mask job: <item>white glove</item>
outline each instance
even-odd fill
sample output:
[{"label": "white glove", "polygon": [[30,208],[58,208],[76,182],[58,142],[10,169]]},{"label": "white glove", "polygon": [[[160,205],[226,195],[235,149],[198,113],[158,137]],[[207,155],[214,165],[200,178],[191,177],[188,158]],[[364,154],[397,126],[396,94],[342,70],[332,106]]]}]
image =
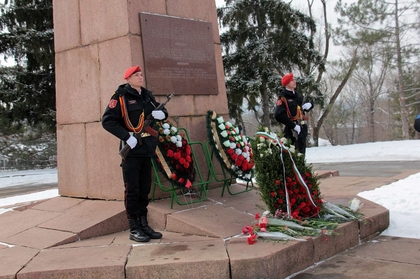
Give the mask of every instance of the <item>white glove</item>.
[{"label": "white glove", "polygon": [[302,128],[298,125],[297,124],[294,128],[294,129],[297,133],[299,136],[301,129]]},{"label": "white glove", "polygon": [[304,104],[303,103],[302,108],[304,110],[309,110],[312,106],[312,104],[308,102]]},{"label": "white glove", "polygon": [[126,142],[130,147],[132,149],[136,146],[138,141],[134,136],[130,136],[130,137]]},{"label": "white glove", "polygon": [[154,110],[153,112],[152,110],[152,115],[154,119],[161,120],[165,118],[165,115],[163,111],[161,110]]}]

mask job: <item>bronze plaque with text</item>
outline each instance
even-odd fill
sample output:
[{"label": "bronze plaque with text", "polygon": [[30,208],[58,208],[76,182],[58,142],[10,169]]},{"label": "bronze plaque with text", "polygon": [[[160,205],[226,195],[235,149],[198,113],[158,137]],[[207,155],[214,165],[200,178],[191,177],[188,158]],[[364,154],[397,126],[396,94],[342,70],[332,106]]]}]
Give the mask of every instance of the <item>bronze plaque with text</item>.
[{"label": "bronze plaque with text", "polygon": [[148,89],[153,90],[155,95],[167,95],[174,92],[178,95],[206,94],[218,94],[215,58],[213,39],[211,23],[207,22],[153,14],[144,13],[140,13],[140,23],[145,65],[144,75]]}]

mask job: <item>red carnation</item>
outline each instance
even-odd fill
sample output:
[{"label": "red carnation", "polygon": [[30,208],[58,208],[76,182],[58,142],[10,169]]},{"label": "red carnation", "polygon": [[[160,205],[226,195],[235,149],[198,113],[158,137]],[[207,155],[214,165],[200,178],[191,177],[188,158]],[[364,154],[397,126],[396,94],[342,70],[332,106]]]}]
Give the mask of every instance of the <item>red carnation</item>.
[{"label": "red carnation", "polygon": [[167,157],[171,157],[170,158],[174,155],[172,150],[167,150]]},{"label": "red carnation", "polygon": [[257,241],[257,236],[256,234],[252,234],[248,237],[247,241],[248,239],[248,244],[252,245],[253,244]]},{"label": "red carnation", "polygon": [[245,160],[242,164],[242,168],[241,166],[242,171],[246,171],[250,169],[249,166],[248,162],[246,161]]}]

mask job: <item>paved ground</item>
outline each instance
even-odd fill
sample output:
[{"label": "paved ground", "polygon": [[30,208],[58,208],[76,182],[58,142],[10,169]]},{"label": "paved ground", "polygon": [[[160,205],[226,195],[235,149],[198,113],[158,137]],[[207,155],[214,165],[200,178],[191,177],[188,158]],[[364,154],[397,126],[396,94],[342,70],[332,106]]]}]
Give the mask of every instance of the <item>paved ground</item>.
[{"label": "paved ground", "polygon": [[336,163],[316,163],[312,164],[314,170],[338,170],[341,177],[346,176],[346,177],[350,176],[359,177],[357,176],[366,177],[391,177],[397,175],[405,170],[416,169],[420,171],[420,161],[387,161],[383,162],[358,162]]},{"label": "paved ground", "polygon": [[[362,211],[367,218],[367,222],[350,222],[339,227],[337,236],[309,238],[304,242],[276,243],[261,241],[249,246],[244,238],[232,238],[243,226],[252,222],[254,213],[260,211],[258,193],[253,191],[234,196],[228,195],[220,196],[220,189],[211,189],[208,201],[188,206],[176,205],[170,210],[168,200],[158,200],[150,205],[150,222],[153,227],[163,232],[164,238],[158,241],[154,240],[144,245],[129,241],[122,203],[117,201],[97,201],[60,197],[23,207],[18,211],[6,212],[0,216],[0,278],[146,278],[255,279],[259,278],[272,279],[290,278],[297,279],[405,279],[420,278],[420,240],[403,238],[378,236],[388,225],[388,210],[366,200]],[[322,179],[320,186],[325,199],[331,202],[344,204],[360,192],[373,189],[396,181],[419,171],[412,162],[401,165],[394,162],[389,164],[359,163],[345,164],[345,168],[339,172],[327,170],[331,165],[317,165],[317,170],[322,169],[328,178]],[[356,176],[346,175],[346,171],[357,167],[365,170],[369,168],[368,177],[358,171]],[[376,172],[374,168],[381,168],[380,175]],[[244,187],[235,184],[234,188]]]},{"label": "paved ground", "polygon": [[11,187],[4,187],[0,188],[0,198],[3,198],[15,196],[27,194],[34,193],[46,190],[55,189],[58,187],[57,183],[49,183],[47,184],[26,185],[13,186]]}]

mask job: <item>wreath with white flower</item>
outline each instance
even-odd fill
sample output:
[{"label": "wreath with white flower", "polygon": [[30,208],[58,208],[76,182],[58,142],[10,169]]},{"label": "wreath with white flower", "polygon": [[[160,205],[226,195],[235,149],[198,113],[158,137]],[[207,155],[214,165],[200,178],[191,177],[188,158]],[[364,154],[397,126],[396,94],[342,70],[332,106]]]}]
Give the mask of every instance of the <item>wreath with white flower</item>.
[{"label": "wreath with white flower", "polygon": [[274,214],[280,212],[286,214],[288,218],[293,218],[298,219],[318,216],[323,204],[319,187],[319,182],[317,177],[313,175],[312,166],[306,164],[304,155],[297,152],[294,145],[288,139],[280,137],[266,128],[261,128],[257,133],[256,140],[252,143],[256,154],[256,178],[262,199],[266,204],[270,213]]},{"label": "wreath with white flower", "polygon": [[333,204],[322,199],[318,178],[312,171],[312,165],[307,165],[303,154],[296,151],[295,147],[289,139],[283,138],[267,128],[261,127],[256,134],[256,138],[252,143],[256,161],[255,176],[256,181],[259,186],[259,191],[262,199],[269,209],[261,215],[255,214],[256,224],[245,226],[242,230],[243,235],[248,235],[247,239],[249,244],[255,244],[258,238],[277,241],[286,240],[305,241],[298,236],[312,236],[323,235],[327,240],[327,236],[337,234],[334,230],[342,223],[355,220],[363,221],[363,214],[357,212],[361,205],[360,200],[356,199],[351,200],[349,207]]},{"label": "wreath with white flower", "polygon": [[238,127],[229,122],[225,122],[222,116],[218,116],[216,112],[212,111],[208,111],[206,121],[207,119],[207,127],[209,140],[212,145],[217,157],[223,166],[233,175],[243,180],[248,181],[252,180],[252,172],[255,166],[252,149],[246,136],[241,134]]},{"label": "wreath with white flower", "polygon": [[158,131],[158,145],[155,152],[157,157],[157,161],[160,168],[170,180],[174,181],[178,186],[190,188],[195,179],[195,169],[191,147],[183,135],[179,134],[178,129],[169,120],[157,121]]}]

